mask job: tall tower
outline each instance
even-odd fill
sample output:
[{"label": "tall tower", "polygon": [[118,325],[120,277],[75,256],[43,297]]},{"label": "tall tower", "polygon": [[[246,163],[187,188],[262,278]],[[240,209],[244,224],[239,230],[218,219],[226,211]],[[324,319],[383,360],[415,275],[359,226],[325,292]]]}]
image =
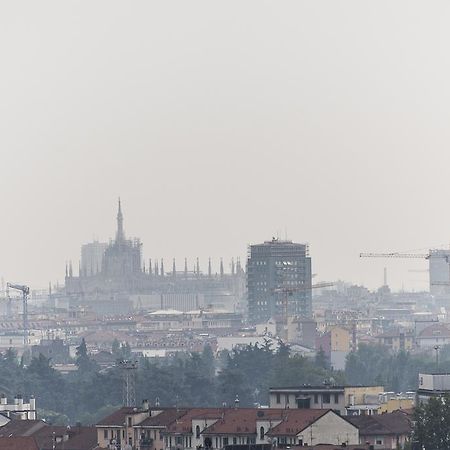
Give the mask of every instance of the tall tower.
[{"label": "tall tower", "polygon": [[123,227],[123,216],[121,208],[121,201],[119,197],[118,204],[117,225],[116,241],[118,242],[122,242],[126,239],[125,238]]},{"label": "tall tower", "polygon": [[311,269],[311,261],[306,244],[295,243],[288,240],[281,240],[273,238],[271,241],[267,241],[261,244],[251,245],[249,249],[249,256],[247,262],[247,276],[249,317],[253,323],[261,323],[283,313],[283,303],[284,299],[282,290],[286,288],[292,289],[292,294],[288,295],[286,308],[289,316],[299,316],[305,318],[310,318],[312,313],[312,299],[311,284],[312,280]]}]

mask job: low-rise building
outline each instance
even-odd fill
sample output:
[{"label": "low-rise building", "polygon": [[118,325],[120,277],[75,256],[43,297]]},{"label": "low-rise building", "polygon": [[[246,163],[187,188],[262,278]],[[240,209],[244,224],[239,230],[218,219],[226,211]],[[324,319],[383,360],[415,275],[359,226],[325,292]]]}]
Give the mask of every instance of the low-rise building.
[{"label": "low-rise building", "polygon": [[311,386],[270,388],[269,395],[269,404],[271,408],[324,409],[331,409],[342,415],[347,415],[351,407],[358,404],[364,404],[369,403],[367,398],[372,397],[378,398],[379,393],[385,392],[383,386],[345,386],[323,385],[321,386]]},{"label": "low-rise building", "polygon": [[417,395],[416,399],[417,403],[427,403],[430,398],[439,397],[446,394],[450,394],[450,373],[431,374],[419,373],[419,386],[417,391]]},{"label": "low-rise building", "polygon": [[360,444],[369,444],[374,449],[402,449],[410,439],[412,431],[412,421],[408,414],[400,411],[372,416],[360,416],[350,417],[349,421],[359,428]]},{"label": "low-rise building", "polygon": [[222,449],[228,446],[301,445],[308,445],[316,443],[327,443],[337,445],[353,445],[359,443],[359,432],[357,427],[330,409],[315,410],[250,408],[191,408],[187,409],[167,408],[150,408],[145,403],[142,408],[122,408],[101,421],[97,425],[97,438],[100,448],[108,448],[112,445],[127,446],[137,450],[192,450],[200,448]]},{"label": "low-rise building", "polygon": [[23,397],[20,395],[16,395],[12,403],[8,403],[8,399],[4,394],[0,398],[0,414],[8,418],[12,418],[24,420],[33,420],[37,419],[36,401],[34,397],[30,398],[28,403],[25,403]]},{"label": "low-rise building", "polygon": [[436,323],[429,326],[420,331],[416,338],[417,345],[421,348],[428,349],[432,348],[436,346],[441,346],[450,344],[450,329],[449,325],[442,323]]},{"label": "low-rise building", "polygon": [[414,333],[407,331],[391,330],[376,336],[377,341],[379,345],[382,345],[390,348],[390,350],[394,352],[403,351],[408,351],[414,349],[415,340]]}]

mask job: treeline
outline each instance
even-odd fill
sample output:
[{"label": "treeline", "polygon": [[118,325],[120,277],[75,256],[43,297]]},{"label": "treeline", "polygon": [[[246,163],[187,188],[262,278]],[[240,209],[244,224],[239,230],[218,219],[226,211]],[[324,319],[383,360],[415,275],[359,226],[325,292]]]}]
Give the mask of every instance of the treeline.
[{"label": "treeline", "polygon": [[[330,370],[323,352],[318,352],[315,359],[292,355],[288,346],[281,344],[275,353],[268,342],[261,346],[256,345],[221,353],[216,358],[208,345],[202,353],[181,353],[171,358],[151,359],[141,358],[136,373],[136,399],[138,404],[145,398],[155,405],[157,398],[161,406],[220,406],[224,404],[232,406],[238,396],[240,406],[267,405],[269,387],[328,383],[361,385],[380,384],[390,391],[403,392],[417,389],[418,371],[435,371],[434,353],[418,356],[403,352],[392,354],[384,347],[378,346],[360,345],[358,350],[348,355],[345,373]],[[123,403],[123,380],[121,371],[118,366],[102,371],[87,352],[86,344],[83,340],[77,351],[78,370],[64,376],[53,368],[50,360],[41,355],[29,361],[24,358],[19,361],[15,352],[11,349],[0,355],[0,392],[5,392],[10,398],[18,392],[27,399],[31,394],[35,396],[41,417],[58,424],[72,424],[78,421],[84,424],[94,423]],[[114,342],[112,352],[118,360],[131,358],[131,349]],[[450,350],[445,347],[440,350],[440,370],[450,371]]]},{"label": "treeline", "polygon": [[[394,353],[390,352],[385,346],[375,345],[360,344],[358,350],[349,354],[347,357],[345,375],[348,384],[376,385],[383,385],[387,391],[400,392],[415,391],[418,387],[418,376],[419,372],[435,372],[437,367],[434,349],[424,353],[414,354],[404,351]],[[450,372],[450,346],[445,346],[440,349],[439,358],[439,371]]]},{"label": "treeline", "polygon": [[[309,384],[319,384],[332,378],[337,383],[344,383],[343,374],[329,370],[320,352],[315,360],[291,354],[288,346],[281,344],[275,353],[267,342],[264,346],[249,346],[229,353],[224,351],[216,358],[208,345],[202,353],[186,353],[158,360],[141,358],[136,373],[136,399],[139,404],[145,397],[152,405],[158,400],[161,406],[209,406],[234,405],[237,395],[241,406],[252,406],[256,404],[268,405],[268,390],[270,386]],[[122,404],[123,383],[122,374],[117,366],[102,372],[88,354],[84,340],[77,350],[77,371],[64,376],[53,368],[50,360],[41,355],[27,363],[17,360],[17,356],[12,349],[0,355],[0,386],[9,396],[20,392],[26,399],[31,395],[35,395],[41,417],[59,424],[80,422],[84,424],[94,423]],[[114,343],[113,352],[119,359],[131,356],[129,347],[119,347]]]}]

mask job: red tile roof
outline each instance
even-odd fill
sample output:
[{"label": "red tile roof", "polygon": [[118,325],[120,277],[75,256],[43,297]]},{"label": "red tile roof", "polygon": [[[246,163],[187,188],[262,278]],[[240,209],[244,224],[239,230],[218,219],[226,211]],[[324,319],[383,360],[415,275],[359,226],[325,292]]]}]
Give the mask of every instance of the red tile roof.
[{"label": "red tile roof", "polygon": [[321,417],[330,412],[330,410],[318,409],[293,409],[291,410],[286,410],[281,422],[267,433],[268,436],[295,436],[313,423]]},{"label": "red tile roof", "polygon": [[2,427],[0,429],[0,437],[12,437],[27,436],[31,436],[37,431],[42,428],[47,426],[47,424],[40,420],[23,420],[15,419],[17,420],[12,420]]},{"label": "red tile roof", "polygon": [[446,337],[450,337],[450,330],[447,324],[439,323],[437,323],[432,325],[425,328],[419,333],[418,338],[433,338]]},{"label": "red tile roof", "polygon": [[186,410],[179,410],[172,408],[163,411],[156,415],[147,418],[140,423],[139,426],[146,427],[158,427],[163,428],[167,427],[177,420],[186,414]]},{"label": "red tile roof", "polygon": [[136,408],[132,407],[122,407],[103,419],[96,425],[100,426],[122,427],[125,421],[127,415],[136,414]]},{"label": "red tile roof", "polygon": [[32,437],[0,437],[0,450],[40,450],[34,438]]},{"label": "red tile roof", "polygon": [[410,418],[407,414],[397,411],[396,412],[370,416],[358,416],[348,417],[349,421],[359,428],[361,436],[378,435],[409,435],[412,431],[412,423]]},{"label": "red tile roof", "polygon": [[219,419],[221,416],[221,409],[217,408],[192,408],[190,409],[185,409],[184,412],[186,413],[181,416],[167,428],[167,431],[171,433],[177,433],[181,434],[186,433],[192,433],[192,419]]}]

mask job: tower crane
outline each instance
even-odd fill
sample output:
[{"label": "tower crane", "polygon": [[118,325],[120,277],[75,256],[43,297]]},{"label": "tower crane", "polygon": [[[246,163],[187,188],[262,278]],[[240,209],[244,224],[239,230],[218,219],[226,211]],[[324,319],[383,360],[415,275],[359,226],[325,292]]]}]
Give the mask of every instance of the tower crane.
[{"label": "tower crane", "polygon": [[28,327],[29,329],[28,322],[28,296],[30,292],[29,286],[10,283],[8,282],[6,287],[22,292],[23,310],[23,327],[24,343],[25,348],[28,343]]},{"label": "tower crane", "polygon": [[[440,258],[445,259],[446,264],[450,264],[449,256],[444,254],[434,253],[431,251],[427,253],[401,253],[397,252],[385,253],[360,253],[359,257],[372,258],[396,258],[423,259]],[[450,283],[446,282],[434,282],[430,285],[438,285],[449,286]]]},{"label": "tower crane", "polygon": [[272,292],[276,293],[280,293],[284,294],[282,302],[283,308],[283,312],[284,320],[287,325],[288,319],[288,309],[289,297],[292,296],[296,292],[308,291],[308,290],[328,287],[332,287],[336,284],[332,282],[321,282],[312,285],[294,286],[281,286],[272,290]]},{"label": "tower crane", "polygon": [[430,253],[432,252],[426,253],[418,253],[420,254],[412,253],[406,253],[393,252],[389,253],[360,253],[359,257],[372,258],[410,258],[421,259],[440,258],[444,258],[448,261],[448,256],[436,254]]}]

